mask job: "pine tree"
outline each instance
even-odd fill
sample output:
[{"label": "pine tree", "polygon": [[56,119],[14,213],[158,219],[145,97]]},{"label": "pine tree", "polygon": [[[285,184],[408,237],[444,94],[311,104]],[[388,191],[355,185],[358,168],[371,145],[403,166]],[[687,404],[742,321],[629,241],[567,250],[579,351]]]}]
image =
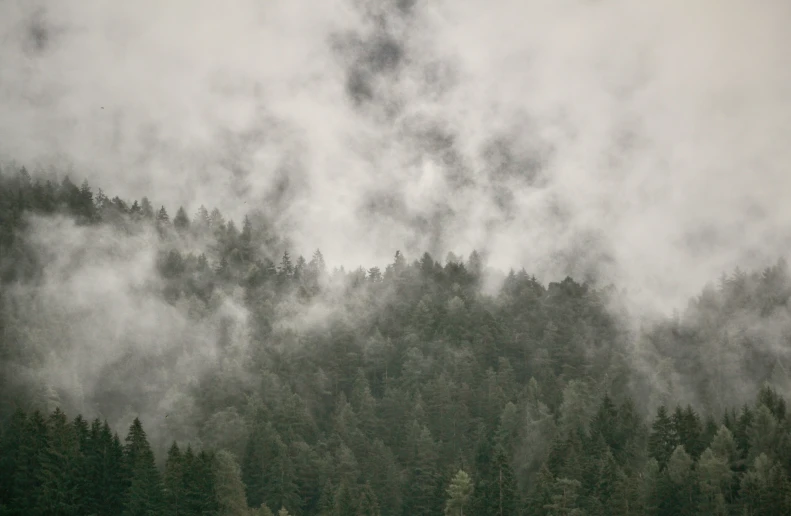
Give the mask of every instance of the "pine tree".
[{"label": "pine tree", "polygon": [[181,452],[176,442],[174,441],[168,451],[163,481],[164,495],[164,514],[167,516],[181,516],[186,513],[184,495],[183,462]]},{"label": "pine tree", "polygon": [[243,222],[242,230],[240,236],[240,248],[242,255],[242,259],[245,261],[251,261],[254,259],[253,236],[253,227],[249,216],[245,215]]},{"label": "pine tree", "polygon": [[177,211],[176,215],[173,220],[173,226],[179,231],[183,233],[189,230],[190,225],[190,221],[188,216],[186,212],[183,207],[179,207]]},{"label": "pine tree", "polygon": [[15,498],[15,482],[17,473],[22,471],[22,447],[25,440],[28,423],[27,416],[21,409],[17,408],[0,435],[0,506],[10,507]]},{"label": "pine tree", "polygon": [[112,443],[107,447],[106,456],[105,471],[107,472],[105,477],[107,488],[103,495],[104,502],[102,505],[109,514],[122,514],[126,498],[125,494],[126,484],[124,469],[124,448],[117,433],[112,434],[108,423],[104,421],[102,431],[102,443]]},{"label": "pine tree", "polygon": [[78,438],[73,426],[69,424],[67,416],[57,407],[48,419],[48,445],[40,457],[40,462],[37,474],[39,478],[39,489],[36,506],[37,513],[46,514],[61,514],[65,516],[78,514],[78,490],[76,463],[79,453],[79,445]]},{"label": "pine tree", "polygon": [[474,488],[471,503],[472,514],[483,516],[502,516],[513,514],[516,510],[516,493],[515,482],[509,459],[503,447],[498,444],[492,448],[491,439],[486,439],[479,448],[476,460],[476,475],[477,481]]},{"label": "pine tree", "polygon": [[266,429],[262,428],[258,425],[255,425],[247,442],[242,463],[242,478],[246,488],[246,495],[248,506],[257,507],[265,503],[266,498],[265,485],[265,472],[267,467],[266,438]]},{"label": "pine tree", "polygon": [[242,478],[246,487],[247,500],[249,506],[255,507],[265,503],[269,506],[288,506],[295,509],[302,506],[294,476],[293,466],[288,455],[288,448],[270,422],[258,422],[254,426],[248,441],[242,463]]},{"label": "pine tree", "polygon": [[608,395],[605,395],[599,407],[590,424],[590,430],[591,438],[594,439],[596,435],[600,435],[611,450],[624,444],[620,441],[618,433],[619,426],[619,416],[617,408]]},{"label": "pine tree", "polygon": [[293,275],[294,269],[290,256],[287,250],[285,250],[279,268],[279,274],[285,277],[289,277]]},{"label": "pine tree", "polygon": [[577,499],[579,495],[580,482],[572,479],[564,478],[556,479],[553,489],[552,502],[544,506],[544,509],[548,511],[550,515],[578,516],[582,516],[583,512],[577,505]]},{"label": "pine tree", "polygon": [[683,446],[678,445],[669,459],[666,467],[660,476],[657,489],[658,499],[658,510],[663,514],[683,516],[696,514],[700,503],[699,496],[699,486],[693,470],[693,460],[685,450]]},{"label": "pine tree", "polygon": [[667,412],[667,408],[663,405],[658,408],[656,417],[654,421],[648,443],[648,449],[650,457],[656,459],[660,466],[660,468],[664,468],[674,451],[679,442],[673,423]]},{"label": "pine tree", "polygon": [[766,405],[761,405],[755,410],[754,417],[746,433],[749,441],[749,452],[747,457],[748,462],[752,462],[755,458],[761,454],[765,454],[773,460],[778,449],[779,440],[778,431],[779,433],[778,423],[771,411]]},{"label": "pine tree", "polygon": [[754,411],[749,406],[744,406],[736,423],[736,426],[733,435],[741,455],[742,459],[747,460],[748,453],[750,449],[750,437],[749,433],[754,421],[755,415]]},{"label": "pine tree", "polygon": [[13,500],[11,504],[20,514],[35,514],[40,488],[42,484],[40,473],[43,457],[49,447],[49,433],[46,421],[39,411],[34,411],[29,417],[25,426],[25,431],[21,440],[17,457],[17,468],[15,472],[13,492]]},{"label": "pine tree", "polygon": [[473,491],[473,485],[472,480],[468,474],[463,470],[459,470],[453,478],[447,490],[447,500],[445,506],[445,514],[448,516],[464,516],[464,509],[468,506],[469,500]]},{"label": "pine tree", "polygon": [[697,465],[696,471],[701,491],[701,497],[699,508],[699,513],[721,516],[727,516],[726,495],[731,490],[732,474],[727,459],[717,455],[708,447],[701,455]]},{"label": "pine tree", "polygon": [[215,484],[213,464],[213,455],[203,450],[196,455],[189,444],[182,460],[183,467],[184,505],[187,514],[196,514],[213,513],[217,510],[218,504],[214,489]]},{"label": "pine tree", "polygon": [[683,445],[693,459],[697,459],[705,446],[702,437],[703,429],[701,419],[689,405],[683,410],[678,406],[672,418],[674,428],[674,432],[677,437],[679,444]]},{"label": "pine tree", "polygon": [[331,481],[327,480],[324,484],[316,508],[318,516],[334,516],[335,508],[335,494],[336,490]]},{"label": "pine tree", "polygon": [[263,504],[257,508],[249,510],[250,516],[273,516],[273,514],[269,508],[264,504]]},{"label": "pine tree", "polygon": [[359,490],[359,500],[357,504],[357,509],[356,516],[380,516],[379,504],[376,496],[368,483],[365,483]]},{"label": "pine tree", "polygon": [[437,458],[436,451],[436,444],[433,439],[430,432],[426,427],[422,427],[410,439],[411,457],[409,458],[408,485],[405,501],[408,513],[415,516],[427,516],[435,514],[441,509],[441,500],[437,496],[439,486],[436,465]]},{"label": "pine tree", "polygon": [[771,515],[787,514],[791,513],[791,486],[787,475],[778,464],[762,453],[755,460],[751,468],[744,476],[742,480],[740,493],[745,510],[745,514],[754,515],[762,514]]},{"label": "pine tree", "polygon": [[334,495],[334,516],[356,516],[358,507],[359,495],[356,490],[348,481],[344,480],[339,485]]},{"label": "pine tree", "polygon": [[113,435],[107,422],[103,423],[96,419],[91,424],[85,458],[86,477],[88,490],[85,513],[100,516],[116,516],[121,513],[125,489],[123,473],[123,449],[117,435]]},{"label": "pine tree", "polygon": [[244,516],[247,512],[247,507],[245,495],[244,485],[241,480],[241,474],[240,469],[233,455],[223,449],[215,454],[214,459],[214,467],[213,476],[215,480],[215,490],[219,509],[218,516]]},{"label": "pine tree", "polygon": [[153,207],[151,203],[147,197],[142,197],[140,205],[140,211],[141,215],[144,220],[151,221],[155,219],[155,215]]},{"label": "pine tree", "polygon": [[612,514],[627,516],[635,516],[649,513],[642,502],[640,488],[640,478],[636,475],[630,475],[619,469],[617,475],[609,505]]},{"label": "pine tree", "polygon": [[163,503],[163,493],[160,475],[155,465],[153,453],[148,442],[146,434],[139,419],[135,418],[129,430],[124,451],[124,461],[127,487],[124,516],[152,516],[161,514]]},{"label": "pine tree", "polygon": [[196,232],[197,234],[201,235],[205,234],[209,230],[211,223],[210,216],[208,211],[203,204],[201,205],[198,210],[193,220],[192,227]]},{"label": "pine tree", "polygon": [[75,472],[76,498],[77,512],[81,514],[90,513],[89,501],[91,496],[91,488],[88,473],[88,465],[87,458],[90,452],[90,430],[88,422],[79,414],[72,422],[77,442],[77,453],[73,461],[73,468]]}]

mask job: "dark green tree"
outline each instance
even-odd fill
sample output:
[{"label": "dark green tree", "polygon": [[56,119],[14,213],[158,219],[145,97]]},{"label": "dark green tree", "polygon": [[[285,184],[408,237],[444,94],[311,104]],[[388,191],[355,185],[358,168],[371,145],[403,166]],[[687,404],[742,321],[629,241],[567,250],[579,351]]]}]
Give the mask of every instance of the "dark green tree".
[{"label": "dark green tree", "polygon": [[127,488],[124,511],[124,516],[152,516],[161,514],[163,507],[163,489],[159,472],[156,467],[153,453],[151,449],[145,432],[139,419],[135,418],[129,429],[124,450],[124,465]]}]

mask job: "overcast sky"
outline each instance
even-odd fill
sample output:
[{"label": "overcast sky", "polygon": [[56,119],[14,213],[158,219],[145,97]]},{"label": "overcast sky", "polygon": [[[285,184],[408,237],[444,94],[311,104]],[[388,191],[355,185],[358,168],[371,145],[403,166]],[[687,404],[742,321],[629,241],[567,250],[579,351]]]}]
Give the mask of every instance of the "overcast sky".
[{"label": "overcast sky", "polygon": [[442,259],[448,251],[489,250],[493,266],[524,268],[549,279],[568,273],[608,279],[628,288],[642,301],[668,308],[735,265],[759,266],[789,253],[791,144],[791,4],[786,0],[383,0],[135,0],[0,0],[0,156],[27,164],[71,163],[75,182],[86,178],[109,194],[131,199],[147,195],[173,212],[181,203],[192,213],[202,202],[238,219],[247,209],[260,208],[272,214],[303,255],[321,247],[330,264],[384,265],[399,248],[411,258],[426,249]]}]

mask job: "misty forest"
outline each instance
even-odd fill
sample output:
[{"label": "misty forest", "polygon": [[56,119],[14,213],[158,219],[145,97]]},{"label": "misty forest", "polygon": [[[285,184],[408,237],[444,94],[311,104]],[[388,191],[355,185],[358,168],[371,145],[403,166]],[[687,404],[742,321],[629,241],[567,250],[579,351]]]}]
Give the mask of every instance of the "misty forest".
[{"label": "misty forest", "polygon": [[[1,514],[40,515],[286,515],[584,515],[791,514],[791,415],[781,394],[790,388],[784,348],[791,333],[787,307],[791,293],[791,276],[784,261],[760,271],[731,271],[670,317],[627,326],[617,287],[595,287],[570,278],[544,285],[525,270],[510,271],[495,293],[482,288],[488,269],[483,253],[438,260],[426,253],[412,261],[398,251],[386,267],[328,270],[320,249],[305,258],[290,249],[267,218],[253,212],[238,224],[202,207],[193,215],[156,206],[147,198],[129,202],[82,183],[30,175],[25,168],[4,167],[0,181],[0,259],[2,278],[0,496]],[[106,268],[118,254],[143,252],[155,273],[123,286],[108,281]],[[68,279],[71,264],[44,250],[40,239],[68,233],[61,246],[80,245],[84,276]],[[85,312],[86,303],[113,303],[106,290],[125,288],[124,304],[138,304],[134,326],[123,319],[129,305],[108,306],[99,319]],[[92,340],[92,347],[75,347],[74,339]],[[113,359],[95,363],[96,354]]]},{"label": "misty forest", "polygon": [[738,0],[136,0],[132,2],[72,0],[0,0],[0,516],[791,516],[791,210],[791,65],[791,2]]}]

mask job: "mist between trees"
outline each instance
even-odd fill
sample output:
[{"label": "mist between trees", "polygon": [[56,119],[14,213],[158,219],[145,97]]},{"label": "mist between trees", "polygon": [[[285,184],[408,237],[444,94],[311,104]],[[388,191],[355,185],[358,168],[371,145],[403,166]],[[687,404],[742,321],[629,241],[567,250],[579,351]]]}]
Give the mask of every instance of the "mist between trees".
[{"label": "mist between trees", "polygon": [[320,250],[301,257],[278,225],[254,210],[238,224],[214,209],[170,211],[146,198],[134,202],[111,197],[87,184],[6,167],[0,175],[0,417],[2,421],[0,504],[2,514],[264,514],[442,514],[787,514],[791,509],[791,422],[783,396],[789,392],[788,362],[791,282],[785,261],[760,271],[736,270],[724,275],[672,316],[646,319],[631,311],[619,287],[566,280],[543,283],[524,270],[504,272],[500,282],[481,251],[464,258],[449,254],[442,263],[427,253],[413,262],[398,251],[386,267],[328,270]]}]

